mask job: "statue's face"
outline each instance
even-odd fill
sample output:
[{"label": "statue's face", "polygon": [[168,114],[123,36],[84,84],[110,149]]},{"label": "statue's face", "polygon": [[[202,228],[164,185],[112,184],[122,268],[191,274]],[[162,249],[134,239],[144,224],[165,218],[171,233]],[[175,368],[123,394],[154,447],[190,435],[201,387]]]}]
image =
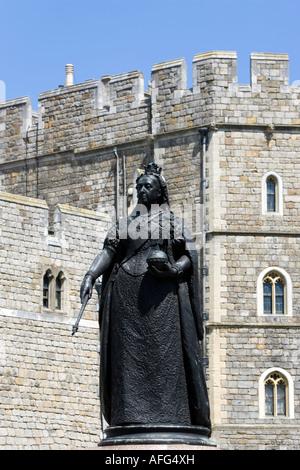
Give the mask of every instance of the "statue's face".
[{"label": "statue's face", "polygon": [[147,206],[148,208],[152,204],[157,204],[159,198],[161,194],[161,191],[159,183],[156,179],[150,176],[145,175],[140,178],[138,182],[136,187],[137,191],[138,202]]}]

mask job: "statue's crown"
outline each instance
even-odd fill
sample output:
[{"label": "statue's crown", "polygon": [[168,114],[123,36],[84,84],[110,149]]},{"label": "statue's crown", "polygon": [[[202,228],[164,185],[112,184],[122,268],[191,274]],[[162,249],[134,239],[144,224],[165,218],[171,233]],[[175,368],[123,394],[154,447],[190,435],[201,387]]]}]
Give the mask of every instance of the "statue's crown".
[{"label": "statue's crown", "polygon": [[156,174],[154,175],[160,176],[162,169],[160,166],[153,162],[151,163],[150,163],[145,166],[144,165],[145,170],[145,174]]}]

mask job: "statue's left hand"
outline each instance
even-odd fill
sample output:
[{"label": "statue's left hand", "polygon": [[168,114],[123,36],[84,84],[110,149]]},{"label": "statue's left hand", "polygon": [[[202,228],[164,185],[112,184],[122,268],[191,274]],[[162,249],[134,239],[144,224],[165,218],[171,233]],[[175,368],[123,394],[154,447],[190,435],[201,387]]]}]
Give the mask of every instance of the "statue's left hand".
[{"label": "statue's left hand", "polygon": [[163,278],[176,278],[178,274],[178,270],[175,268],[169,263],[167,263],[164,267],[163,271],[158,269],[154,266],[149,267],[149,271],[156,276]]}]

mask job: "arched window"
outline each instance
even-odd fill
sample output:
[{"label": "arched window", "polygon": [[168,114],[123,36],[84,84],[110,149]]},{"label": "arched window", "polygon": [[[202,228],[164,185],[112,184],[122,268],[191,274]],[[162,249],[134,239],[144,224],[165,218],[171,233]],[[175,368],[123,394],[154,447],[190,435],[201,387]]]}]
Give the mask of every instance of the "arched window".
[{"label": "arched window", "polygon": [[49,308],[50,304],[50,287],[51,281],[53,277],[51,271],[49,270],[47,270],[43,277],[43,307],[45,308]]},{"label": "arched window", "polygon": [[55,307],[57,310],[61,310],[62,300],[62,281],[60,276],[59,275],[56,279],[56,298],[55,296],[56,303]]},{"label": "arched window", "polygon": [[292,316],[292,285],[290,277],[284,270],[278,267],[272,267],[266,269],[259,275],[257,283],[257,312],[259,316],[264,315],[283,315]]},{"label": "arched window", "polygon": [[285,378],[281,375],[275,372],[269,374],[264,383],[265,393],[265,416],[286,416],[287,404],[287,382]]},{"label": "arched window", "polygon": [[277,193],[277,181],[274,176],[269,176],[267,179],[266,183],[267,197],[267,212],[279,212],[275,209],[277,209],[278,202]]},{"label": "arched window", "polygon": [[47,270],[43,277],[43,283],[42,308],[47,309],[47,313],[49,313],[49,310],[53,312],[58,311],[62,311],[66,309],[64,292],[65,288],[65,277],[62,271],[58,271],[58,268],[52,267],[47,269]]},{"label": "arched window", "polygon": [[268,172],[263,176],[262,181],[262,213],[266,215],[271,214],[282,215],[283,213],[282,183],[282,180],[280,176],[274,172]]},{"label": "arched window", "polygon": [[260,418],[279,417],[283,417],[294,418],[294,400],[293,381],[289,373],[280,368],[271,368],[264,372],[260,378],[259,385],[259,414]]},{"label": "arched window", "polygon": [[283,277],[276,271],[273,271],[266,274],[263,281],[263,314],[285,314],[286,310],[285,305],[286,305],[285,298],[285,282]]}]

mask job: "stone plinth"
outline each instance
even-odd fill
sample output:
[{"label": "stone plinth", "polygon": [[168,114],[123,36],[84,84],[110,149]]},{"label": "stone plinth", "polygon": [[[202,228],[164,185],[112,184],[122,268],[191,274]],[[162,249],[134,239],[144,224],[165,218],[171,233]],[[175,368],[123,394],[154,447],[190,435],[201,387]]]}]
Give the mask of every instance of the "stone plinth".
[{"label": "stone plinth", "polygon": [[209,439],[210,429],[201,426],[197,426],[161,425],[163,424],[148,425],[109,426],[105,431],[103,438],[98,445],[99,449],[114,450],[154,450],[152,449],[167,450],[190,449],[195,450],[216,448],[216,443]]}]

